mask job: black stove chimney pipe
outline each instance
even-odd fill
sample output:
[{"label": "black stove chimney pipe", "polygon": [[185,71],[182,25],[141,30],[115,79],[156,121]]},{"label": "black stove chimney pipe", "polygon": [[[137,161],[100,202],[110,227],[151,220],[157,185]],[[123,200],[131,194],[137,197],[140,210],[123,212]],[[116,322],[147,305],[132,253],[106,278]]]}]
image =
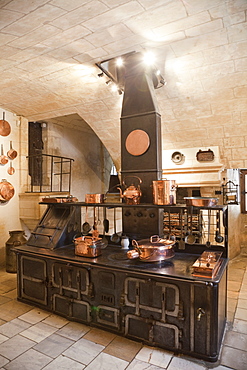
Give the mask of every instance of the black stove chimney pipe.
[{"label": "black stove chimney pipe", "polygon": [[121,176],[126,185],[133,183],[137,186],[138,180],[130,177],[137,176],[142,180],[141,188],[142,192],[141,203],[145,204],[149,204],[149,208],[141,208],[138,212],[138,207],[123,208],[123,232],[130,236],[137,238],[149,236],[156,234],[163,235],[163,212],[156,207],[150,209],[150,203],[153,203],[152,181],[160,180],[162,175],[161,160],[162,160],[161,147],[161,119],[155,94],[154,86],[156,77],[153,68],[145,66],[142,53],[129,54],[125,61],[124,93],[121,118]]}]

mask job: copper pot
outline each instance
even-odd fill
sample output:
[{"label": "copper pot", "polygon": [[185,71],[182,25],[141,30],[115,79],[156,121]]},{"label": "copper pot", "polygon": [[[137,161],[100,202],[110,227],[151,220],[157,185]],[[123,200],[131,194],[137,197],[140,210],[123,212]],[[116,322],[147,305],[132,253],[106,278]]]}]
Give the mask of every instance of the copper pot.
[{"label": "copper pot", "polygon": [[3,112],[3,118],[4,119],[0,120],[0,135],[3,136],[7,136],[9,135],[11,131],[11,127],[9,123],[5,120],[5,112]]},{"label": "copper pot", "polygon": [[13,185],[8,182],[6,181],[8,180],[3,179],[0,183],[0,202],[6,202],[10,200],[14,195],[15,192],[14,189]]},{"label": "copper pot", "polygon": [[7,153],[8,158],[12,160],[16,158],[17,156],[17,151],[12,148],[12,141],[10,141],[10,148]]},{"label": "copper pot", "polygon": [[207,207],[211,207],[217,205],[218,201],[218,198],[206,197],[184,197],[184,198],[186,201],[186,205],[189,206]]},{"label": "copper pot", "polygon": [[75,254],[81,256],[93,258],[98,256],[101,255],[101,250],[104,246],[104,243],[103,243],[101,238],[95,238],[88,236],[82,236],[80,237],[74,238],[75,250]]},{"label": "copper pot", "polygon": [[150,237],[150,239],[146,239],[138,241],[134,240],[133,239],[132,244],[135,249],[127,252],[127,257],[130,259],[138,258],[142,261],[147,262],[159,262],[174,257],[175,254],[174,247],[173,247],[176,241],[174,236],[170,236],[166,240],[165,238],[161,238],[157,235],[155,235]]},{"label": "copper pot", "polygon": [[176,184],[175,180],[169,180],[165,179],[163,180],[153,181],[153,202],[154,204],[163,205],[171,205],[176,204]]},{"label": "copper pot", "polygon": [[8,163],[8,157],[4,155],[3,146],[3,144],[1,144],[1,148],[0,163],[2,165],[4,165]]},{"label": "copper pot", "polygon": [[105,194],[86,194],[85,197],[85,202],[88,203],[95,203],[97,204],[104,203],[105,198]]}]

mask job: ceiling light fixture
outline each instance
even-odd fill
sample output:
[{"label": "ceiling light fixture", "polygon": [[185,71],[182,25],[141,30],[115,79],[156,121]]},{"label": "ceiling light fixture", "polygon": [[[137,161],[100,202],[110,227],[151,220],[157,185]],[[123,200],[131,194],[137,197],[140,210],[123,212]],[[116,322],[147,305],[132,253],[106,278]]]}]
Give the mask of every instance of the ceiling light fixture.
[{"label": "ceiling light fixture", "polygon": [[118,57],[116,61],[116,65],[119,67],[123,65],[123,59],[120,57]]},{"label": "ceiling light fixture", "polygon": [[102,73],[104,72],[100,73],[99,72],[98,77],[103,77],[104,73]]}]

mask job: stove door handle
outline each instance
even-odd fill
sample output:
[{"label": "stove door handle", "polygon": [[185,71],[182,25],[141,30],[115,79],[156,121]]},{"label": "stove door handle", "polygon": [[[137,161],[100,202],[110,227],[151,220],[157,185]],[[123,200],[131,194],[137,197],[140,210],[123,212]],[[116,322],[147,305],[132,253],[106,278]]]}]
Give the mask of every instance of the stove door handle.
[{"label": "stove door handle", "polygon": [[205,314],[205,310],[203,308],[199,307],[196,312],[197,314],[197,321],[200,321],[202,316],[206,315]]}]

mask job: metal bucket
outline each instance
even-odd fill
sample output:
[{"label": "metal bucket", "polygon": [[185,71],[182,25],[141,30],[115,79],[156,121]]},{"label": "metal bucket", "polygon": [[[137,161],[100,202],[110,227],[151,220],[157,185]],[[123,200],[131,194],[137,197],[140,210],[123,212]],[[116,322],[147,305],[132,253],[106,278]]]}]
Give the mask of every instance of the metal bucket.
[{"label": "metal bucket", "polygon": [[176,204],[176,184],[175,180],[160,180],[156,181],[153,181],[153,203],[159,205],[172,205]]},{"label": "metal bucket", "polygon": [[17,230],[15,231],[9,231],[10,238],[7,240],[6,245],[6,272],[12,273],[16,273],[17,271],[17,266],[16,259],[17,261],[16,255],[14,251],[14,248],[21,245],[26,244],[27,239],[23,236],[25,235],[23,230]]}]

